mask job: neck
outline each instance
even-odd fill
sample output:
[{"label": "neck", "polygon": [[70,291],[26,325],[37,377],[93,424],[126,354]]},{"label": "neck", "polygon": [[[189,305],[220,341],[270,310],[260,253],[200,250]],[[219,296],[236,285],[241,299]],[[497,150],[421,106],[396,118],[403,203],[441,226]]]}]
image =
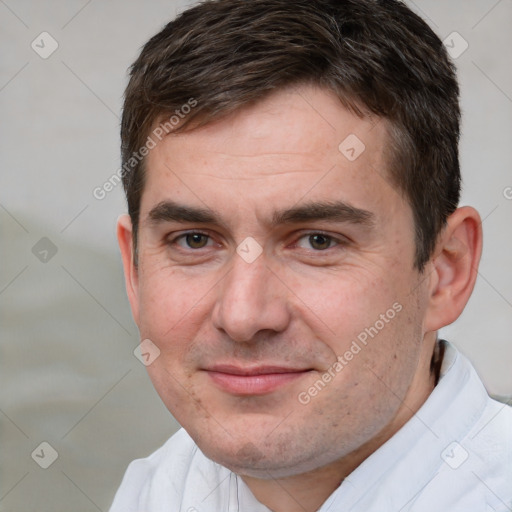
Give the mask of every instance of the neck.
[{"label": "neck", "polygon": [[338,488],[342,481],[366,459],[397,432],[418,410],[423,404],[431,393],[436,383],[436,373],[431,370],[431,359],[423,358],[424,364],[419,367],[415,377],[397,413],[391,422],[382,429],[379,434],[346,456],[326,466],[318,468],[313,471],[284,478],[274,478],[262,479],[246,476],[241,477],[258,500],[274,512],[316,512],[329,496]]}]

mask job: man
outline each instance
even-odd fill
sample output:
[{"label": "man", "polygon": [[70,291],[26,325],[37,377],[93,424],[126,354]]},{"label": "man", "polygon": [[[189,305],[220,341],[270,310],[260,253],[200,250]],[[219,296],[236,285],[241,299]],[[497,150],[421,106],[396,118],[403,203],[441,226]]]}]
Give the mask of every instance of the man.
[{"label": "man", "polygon": [[357,0],[213,0],[189,9],[152,38],[132,67],[122,120],[123,167],[129,214],[119,219],[118,234],[130,301],[153,385],[183,428],[149,458],[130,464],[111,511],[363,511],[504,511],[512,508],[512,415],[509,408],[490,399],[469,362],[450,343],[438,340],[436,332],[459,317],[474,287],[482,242],[480,215],[471,207],[458,208],[460,181],[458,157],[459,118],[458,87],[453,68],[439,39],[422,20],[399,1]]}]

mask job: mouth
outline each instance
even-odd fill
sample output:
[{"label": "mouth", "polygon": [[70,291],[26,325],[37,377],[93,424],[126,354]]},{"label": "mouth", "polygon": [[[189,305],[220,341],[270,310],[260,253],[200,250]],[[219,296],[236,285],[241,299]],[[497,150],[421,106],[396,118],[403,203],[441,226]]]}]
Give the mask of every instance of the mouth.
[{"label": "mouth", "polygon": [[218,388],[230,394],[246,396],[268,394],[303,377],[313,371],[310,368],[304,369],[274,366],[242,367],[231,365],[216,365],[205,370],[209,377]]}]

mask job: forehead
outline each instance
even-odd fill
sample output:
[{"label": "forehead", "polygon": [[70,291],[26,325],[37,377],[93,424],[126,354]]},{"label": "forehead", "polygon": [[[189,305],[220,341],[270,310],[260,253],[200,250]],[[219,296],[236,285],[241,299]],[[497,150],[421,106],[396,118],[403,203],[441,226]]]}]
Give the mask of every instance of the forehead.
[{"label": "forehead", "polygon": [[369,204],[376,208],[381,204],[401,200],[387,176],[387,156],[388,139],[387,125],[384,120],[369,117],[361,118],[348,111],[333,93],[320,88],[305,86],[277,92],[262,101],[203,127],[167,136],[148,154],[146,182],[141,205],[142,215],[161,200],[178,199],[198,206],[242,212],[251,205],[259,212],[295,205],[301,201],[346,201],[354,206],[367,208]]}]

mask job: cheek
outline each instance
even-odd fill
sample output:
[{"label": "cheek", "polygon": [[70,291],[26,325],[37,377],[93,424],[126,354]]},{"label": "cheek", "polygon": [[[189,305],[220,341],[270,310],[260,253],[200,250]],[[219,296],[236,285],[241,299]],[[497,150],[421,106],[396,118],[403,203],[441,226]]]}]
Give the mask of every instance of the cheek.
[{"label": "cheek", "polygon": [[300,310],[298,315],[306,320],[315,330],[317,325],[325,334],[332,348],[336,350],[338,355],[346,349],[346,345],[359,336],[364,337],[365,330],[371,327],[377,322],[381,323],[380,316],[390,310],[388,317],[396,316],[396,311],[392,308],[399,294],[394,284],[387,278],[360,270],[349,269],[326,274],[320,277],[316,276],[309,279],[300,278],[293,281],[290,287],[298,296],[297,306]]},{"label": "cheek", "polygon": [[187,347],[202,323],[209,309],[212,296],[210,292],[215,285],[215,279],[200,276],[190,277],[180,270],[162,265],[154,264],[142,269],[139,287],[140,315],[140,332],[142,339],[149,338],[156,344],[163,353],[172,352],[175,357]]},{"label": "cheek", "polygon": [[148,251],[140,256],[139,289],[141,307],[147,315],[161,315],[170,319],[185,314],[205,293],[206,286],[200,277],[187,275],[186,271],[170,263],[166,257],[165,250],[160,250],[152,252]]},{"label": "cheek", "polygon": [[418,306],[417,297],[408,294],[400,296],[391,308],[383,311],[378,320],[373,322],[371,327],[365,329],[364,336],[366,343],[364,350],[365,365],[369,378],[374,382],[375,388],[380,390],[379,394],[387,396],[387,400],[393,402],[403,399],[417,370],[423,344],[423,337],[421,315],[421,310]]},{"label": "cheek", "polygon": [[402,394],[407,386],[416,367],[422,338],[421,327],[421,312],[416,298],[409,293],[410,287],[404,278],[396,274],[383,276],[367,272],[348,272],[325,280],[325,286],[315,286],[313,280],[307,289],[297,293],[305,297],[306,305],[299,314],[329,349],[333,361],[341,357],[343,368],[335,380],[334,388],[351,388],[350,396],[363,403],[373,402],[371,397],[389,393],[388,388]]},{"label": "cheek", "polygon": [[185,278],[183,273],[169,267],[155,265],[144,269],[139,287],[141,319],[139,328],[141,339],[150,339],[159,350],[159,355],[146,369],[156,390],[169,410],[180,420],[184,410],[190,415],[191,408],[198,406],[193,396],[192,380],[194,369],[193,365],[189,364],[190,355],[207,311],[208,291],[211,287],[205,280]]}]

